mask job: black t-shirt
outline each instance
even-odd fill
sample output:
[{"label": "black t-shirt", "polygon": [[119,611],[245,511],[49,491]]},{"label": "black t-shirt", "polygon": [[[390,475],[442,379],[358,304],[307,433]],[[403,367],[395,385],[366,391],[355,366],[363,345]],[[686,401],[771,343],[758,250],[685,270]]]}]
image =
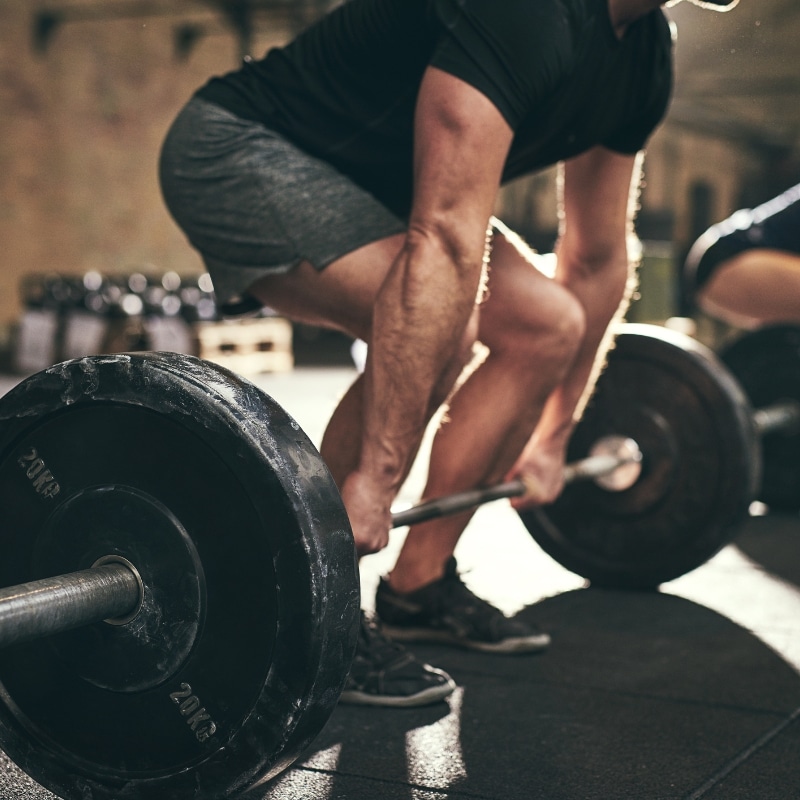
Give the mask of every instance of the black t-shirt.
[{"label": "black t-shirt", "polygon": [[429,64],[454,75],[486,94],[516,132],[502,177],[504,182],[576,155],[599,143],[621,153],[637,153],[666,112],[672,85],[672,38],[670,26],[659,9],[631,24],[621,42],[614,34],[605,0],[348,0],[285,47],[272,49],[262,60],[246,62],[240,70],[212,79],[197,94],[244,118],[263,122],[312,154],[330,162],[403,216],[410,207],[412,172],[413,114],[421,77]]}]

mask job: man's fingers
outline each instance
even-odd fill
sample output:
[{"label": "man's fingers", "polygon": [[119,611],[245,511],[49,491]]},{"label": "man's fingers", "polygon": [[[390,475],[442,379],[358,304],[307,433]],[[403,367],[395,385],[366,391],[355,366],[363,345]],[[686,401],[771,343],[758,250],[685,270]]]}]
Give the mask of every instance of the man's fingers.
[{"label": "man's fingers", "polygon": [[530,473],[522,473],[519,478],[525,488],[525,493],[519,497],[519,502],[532,503],[543,503],[548,499],[544,486],[540,480],[534,475]]}]

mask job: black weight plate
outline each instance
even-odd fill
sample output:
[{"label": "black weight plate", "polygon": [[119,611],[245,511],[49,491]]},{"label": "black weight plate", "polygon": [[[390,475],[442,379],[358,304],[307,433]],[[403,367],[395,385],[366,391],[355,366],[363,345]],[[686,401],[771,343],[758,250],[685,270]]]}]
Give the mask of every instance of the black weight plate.
[{"label": "black weight plate", "polygon": [[757,445],[742,392],[710,350],[686,336],[656,326],[633,324],[623,326],[589,405],[569,444],[568,461],[586,458],[594,441],[610,434],[634,438],[643,452],[642,474],[636,484],[624,492],[610,492],[587,480],[568,485],[555,503],[542,508],[521,512],[521,519],[542,548],[567,568],[599,585],[621,588],[652,588],[701,565],[731,539],[752,498],[759,475]]},{"label": "black weight plate", "polygon": [[224,369],[175,354],[133,354],[69,361],[27,379],[0,400],[0,585],[6,586],[85,568],[107,554],[125,557],[140,570],[146,589],[142,613],[124,627],[102,623],[0,651],[0,746],[37,781],[67,800],[138,800],[142,798],[231,798],[279,773],[293,761],[322,728],[338,700],[354,651],[359,611],[358,575],[352,536],[338,492],[320,456],[296,423],[268,395]]},{"label": "black weight plate", "polygon": [[[735,340],[720,353],[721,358],[740,383],[754,408],[763,408],[782,401],[793,400],[800,402],[800,327],[783,325],[765,328],[746,334]],[[787,511],[800,511],[800,432],[774,431],[762,436],[763,477],[757,498],[773,509]]]}]

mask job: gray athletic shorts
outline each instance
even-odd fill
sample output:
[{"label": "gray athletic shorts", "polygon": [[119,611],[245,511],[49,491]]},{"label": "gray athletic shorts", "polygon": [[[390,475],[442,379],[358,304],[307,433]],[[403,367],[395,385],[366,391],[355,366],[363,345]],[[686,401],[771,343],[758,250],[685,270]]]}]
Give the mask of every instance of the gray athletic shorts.
[{"label": "gray athletic shorts", "polygon": [[211,276],[220,308],[234,309],[246,296],[247,288],[264,275],[287,272],[304,259],[320,270],[341,256],[372,242],[405,231],[405,224],[368,193],[326,163],[312,157],[260,123],[245,120],[212,103],[194,97],[179,113],[164,142],[160,162],[160,178],[163,195],[169,210],[193,246],[199,251]]}]

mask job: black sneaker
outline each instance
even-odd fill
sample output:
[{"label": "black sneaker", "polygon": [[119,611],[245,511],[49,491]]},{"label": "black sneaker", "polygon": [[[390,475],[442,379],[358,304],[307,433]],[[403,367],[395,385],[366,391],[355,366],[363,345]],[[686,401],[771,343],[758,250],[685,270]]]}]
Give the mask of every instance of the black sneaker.
[{"label": "black sneaker", "polygon": [[361,625],[356,653],[345,688],[340,697],[340,702],[349,704],[400,707],[424,706],[439,701],[450,695],[457,686],[452,678],[445,672],[420,662],[402,646],[391,641],[382,633],[376,622],[366,616],[362,611]]},{"label": "black sneaker", "polygon": [[517,620],[508,619],[501,611],[472,593],[461,580],[457,572],[455,557],[451,558],[441,579],[409,594],[398,594],[389,585],[387,579],[381,579],[376,596],[376,610],[387,635],[396,640],[446,643],[484,652],[508,654],[541,651],[550,644],[550,636]]}]

